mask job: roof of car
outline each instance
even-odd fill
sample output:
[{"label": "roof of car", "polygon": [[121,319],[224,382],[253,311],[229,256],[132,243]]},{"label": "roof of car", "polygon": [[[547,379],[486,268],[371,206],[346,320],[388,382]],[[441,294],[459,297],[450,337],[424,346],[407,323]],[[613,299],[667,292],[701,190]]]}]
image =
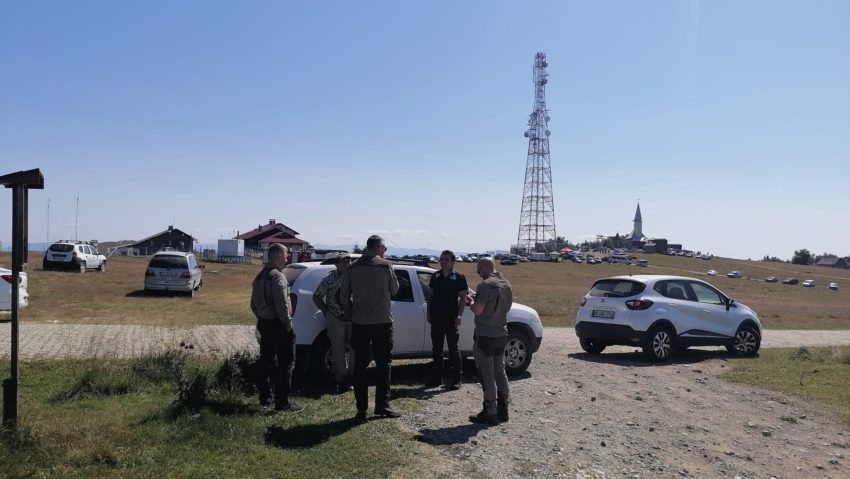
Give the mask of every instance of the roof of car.
[{"label": "roof of car", "polygon": [[156,252],[153,256],[162,255],[184,256],[192,255],[193,253],[174,250],[161,250]]},{"label": "roof of car", "polygon": [[630,280],[644,282],[651,282],[662,280],[692,280],[704,282],[704,281],[698,278],[689,277],[672,275],[654,275],[643,274],[639,275],[623,275],[605,278],[601,278],[600,280],[618,279],[619,280]]}]

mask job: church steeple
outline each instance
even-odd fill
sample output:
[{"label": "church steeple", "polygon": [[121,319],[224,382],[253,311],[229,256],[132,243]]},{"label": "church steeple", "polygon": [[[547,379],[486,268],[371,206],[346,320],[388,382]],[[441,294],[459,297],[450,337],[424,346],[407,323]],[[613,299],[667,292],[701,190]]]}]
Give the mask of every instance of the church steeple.
[{"label": "church steeple", "polygon": [[634,243],[642,243],[646,241],[646,238],[642,232],[642,217],[640,209],[639,200],[633,222],[634,223],[633,230],[630,236],[630,240]]}]

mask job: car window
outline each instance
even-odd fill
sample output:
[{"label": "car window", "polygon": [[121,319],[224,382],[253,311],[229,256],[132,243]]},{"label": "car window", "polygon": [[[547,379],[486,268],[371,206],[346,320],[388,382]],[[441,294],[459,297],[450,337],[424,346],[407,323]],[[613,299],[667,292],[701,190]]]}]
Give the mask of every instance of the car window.
[{"label": "car window", "polygon": [[414,302],[410,277],[408,271],[404,270],[394,270],[399,283],[399,291],[390,298],[394,301],[405,302]]},{"label": "car window", "polygon": [[598,281],[594,284],[591,290],[588,294],[591,296],[602,297],[628,297],[636,295],[644,291],[646,285],[640,282],[624,279],[608,279]]},{"label": "car window", "polygon": [[93,249],[89,246],[85,246],[86,253],[89,254],[94,254],[93,251]]},{"label": "car window", "polygon": [[64,253],[72,251],[74,248],[74,246],[70,244],[54,244],[49,247],[51,251]]},{"label": "car window", "polygon": [[694,301],[695,299],[684,280],[669,280],[667,281],[660,281],[653,287],[657,292],[663,296],[672,299]]},{"label": "car window", "polygon": [[149,267],[152,268],[177,268],[188,269],[186,258],[181,256],[161,255],[159,256],[154,256],[151,260]]},{"label": "car window", "polygon": [[724,304],[723,299],[719,292],[702,283],[696,282],[691,282],[690,285],[696,296],[696,300],[701,303],[714,304],[720,305]]},{"label": "car window", "polygon": [[297,263],[293,263],[285,267],[283,272],[289,284],[293,286],[297,279],[307,268],[307,264]]},{"label": "car window", "polygon": [[432,273],[424,271],[418,271],[417,274],[423,292],[423,296],[426,302],[429,301],[431,294],[431,290],[429,286],[430,281],[432,276]]}]

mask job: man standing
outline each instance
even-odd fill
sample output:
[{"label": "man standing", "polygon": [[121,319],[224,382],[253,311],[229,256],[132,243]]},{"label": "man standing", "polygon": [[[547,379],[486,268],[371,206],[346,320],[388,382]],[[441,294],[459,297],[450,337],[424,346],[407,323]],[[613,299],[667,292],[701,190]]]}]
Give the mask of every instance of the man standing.
[{"label": "man standing", "polygon": [[483,281],[478,285],[471,308],[475,316],[474,342],[473,353],[482,387],[484,399],[482,412],[468,418],[475,423],[494,425],[508,420],[509,388],[504,362],[504,353],[507,337],[507,314],[512,304],[512,291],[510,283],[495,269],[495,262],[490,258],[481,258],[477,264],[477,272]]},{"label": "man standing", "polygon": [[355,356],[354,379],[354,389],[357,411],[355,418],[359,421],[365,421],[368,407],[367,369],[370,362],[370,346],[376,365],[378,376],[375,394],[375,414],[384,417],[399,417],[399,414],[389,407],[390,396],[391,358],[393,346],[393,334],[391,304],[391,297],[398,292],[399,284],[391,263],[383,258],[386,248],[382,238],[376,234],[368,238],[365,251],[359,259],[353,262],[344,275],[340,295],[343,308],[346,314],[352,318],[352,342]]},{"label": "man standing", "polygon": [[452,389],[458,389],[461,384],[461,356],[458,349],[459,329],[464,308],[466,304],[468,286],[465,276],[461,273],[454,270],[456,256],[452,251],[446,250],[441,253],[440,262],[441,269],[433,274],[429,283],[431,294],[427,304],[427,316],[431,329],[433,361],[432,376],[425,386],[434,387],[442,384],[443,370],[443,346],[445,338],[448,345],[449,353],[449,362],[452,369],[452,377],[448,387]]},{"label": "man standing", "polygon": [[274,406],[276,411],[295,412],[302,410],[303,406],[290,401],[291,382],[295,359],[295,334],[292,327],[291,306],[289,295],[289,284],[283,272],[288,256],[288,251],[285,246],[276,243],[269,246],[267,262],[252,283],[251,309],[257,318],[257,329],[260,335],[259,380],[257,385],[261,404],[268,405],[271,398],[270,378],[274,386]]},{"label": "man standing", "polygon": [[335,383],[335,388],[337,395],[346,392],[350,387],[345,383],[353,368],[353,353],[348,354],[351,344],[351,337],[352,327],[351,318],[346,316],[340,303],[340,289],[345,271],[347,270],[351,260],[349,253],[345,252],[339,254],[336,259],[336,269],[328,273],[322,280],[312,297],[313,301],[324,314],[327,334],[331,347],[332,364]]}]

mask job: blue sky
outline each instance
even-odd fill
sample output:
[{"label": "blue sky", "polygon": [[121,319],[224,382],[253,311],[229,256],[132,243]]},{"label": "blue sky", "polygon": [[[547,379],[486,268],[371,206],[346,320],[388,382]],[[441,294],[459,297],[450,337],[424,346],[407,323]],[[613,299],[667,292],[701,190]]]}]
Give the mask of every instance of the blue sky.
[{"label": "blue sky", "polygon": [[[546,51],[549,61],[550,144],[557,233],[571,241],[629,232],[639,197],[645,234],[723,256],[759,259],[765,255],[790,258],[797,249],[850,255],[850,1],[709,1],[416,2],[4,1],[0,6],[0,174],[40,167],[47,187],[30,195],[30,241],[47,240],[46,200],[50,199],[50,239],[74,237],[75,197],[79,193],[78,237],[106,241],[143,238],[173,224],[208,244],[274,218],[297,230],[306,241],[325,244],[362,243],[369,234],[379,231],[398,247],[467,250],[505,249],[517,239],[527,148],[523,132],[533,105],[532,66],[535,51]],[[11,193],[0,194],[0,242],[10,244]]]}]

